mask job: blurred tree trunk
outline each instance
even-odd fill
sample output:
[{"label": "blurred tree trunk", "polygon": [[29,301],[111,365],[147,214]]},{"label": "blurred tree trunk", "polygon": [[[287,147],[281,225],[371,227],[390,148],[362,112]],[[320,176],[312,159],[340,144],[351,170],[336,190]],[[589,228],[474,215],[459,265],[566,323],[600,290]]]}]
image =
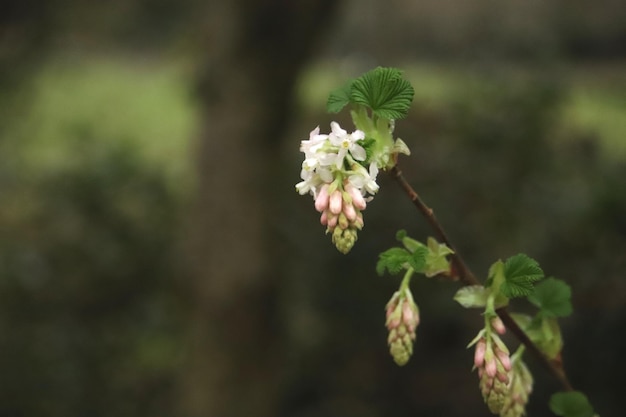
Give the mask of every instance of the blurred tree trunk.
[{"label": "blurred tree trunk", "polygon": [[271,249],[272,214],[271,194],[273,175],[276,171],[278,145],[289,115],[290,101],[296,77],[312,51],[316,40],[323,33],[336,2],[331,0],[225,0],[213,2],[209,20],[208,56],[202,68],[200,88],[204,109],[199,154],[199,176],[197,202],[190,224],[190,256],[191,278],[188,283],[190,307],[189,343],[181,378],[181,415],[189,417],[276,416],[280,413],[281,377],[281,323],[275,313],[274,300],[278,285],[277,268]]}]

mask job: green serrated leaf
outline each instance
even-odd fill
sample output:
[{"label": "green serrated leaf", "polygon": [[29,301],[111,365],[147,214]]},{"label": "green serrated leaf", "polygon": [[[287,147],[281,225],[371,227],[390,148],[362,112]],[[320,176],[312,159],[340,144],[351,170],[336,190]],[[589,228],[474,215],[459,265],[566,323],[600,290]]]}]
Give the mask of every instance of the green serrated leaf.
[{"label": "green serrated leaf", "polygon": [[341,111],[344,107],[350,103],[350,99],[351,89],[352,83],[348,83],[342,87],[335,90],[331,92],[328,98],[326,107],[328,113],[337,113]]},{"label": "green serrated leaf", "polygon": [[350,96],[350,101],[355,103],[364,105],[370,108],[374,114],[382,118],[391,119],[400,119],[406,116],[413,99],[414,91],[410,83],[401,77],[402,73],[398,70],[394,68],[387,68],[379,67],[364,74],[353,81]]},{"label": "green serrated leaf", "polygon": [[504,295],[510,298],[523,297],[527,296],[533,293],[533,283],[543,278],[544,274],[536,261],[524,254],[518,254],[507,259],[504,263],[504,276],[505,280],[500,289]]},{"label": "green serrated leaf", "polygon": [[426,266],[426,261],[429,250],[425,246],[421,246],[416,248],[411,254],[411,256],[408,261],[411,267],[417,272],[423,272]]},{"label": "green serrated leaf", "polygon": [[454,296],[454,300],[461,304],[465,308],[469,308],[484,307],[487,303],[487,299],[489,295],[489,290],[480,285],[475,285],[471,286],[466,286],[459,289]]},{"label": "green serrated leaf", "polygon": [[432,277],[438,274],[450,272],[450,263],[447,256],[455,252],[445,244],[437,242],[434,238],[430,237],[427,240],[427,245],[429,252],[426,261],[426,267],[424,274],[428,277]]},{"label": "green serrated leaf", "polygon": [[366,152],[366,156],[365,160],[360,162],[363,166],[367,168],[368,166],[365,161],[370,161],[375,151],[376,144],[376,140],[373,138],[365,138],[365,139],[357,141],[358,144],[364,148]]},{"label": "green serrated leaf", "polygon": [[573,310],[571,302],[571,287],[563,281],[553,278],[549,278],[536,286],[534,293],[528,296],[529,301],[541,309],[541,314],[546,317],[565,317],[570,315]]},{"label": "green serrated leaf", "polygon": [[382,276],[385,270],[388,270],[390,274],[394,275],[401,271],[407,265],[411,258],[411,254],[406,250],[402,248],[391,248],[380,254],[376,267],[377,274]]},{"label": "green serrated leaf", "polygon": [[406,236],[401,239],[402,243],[409,252],[414,252],[419,248],[425,248],[424,244],[414,239],[407,236]]},{"label": "green serrated leaf", "polygon": [[559,392],[552,395],[549,404],[550,408],[556,415],[566,417],[591,417],[594,415],[594,411],[587,397],[582,392],[576,391],[570,392]]}]

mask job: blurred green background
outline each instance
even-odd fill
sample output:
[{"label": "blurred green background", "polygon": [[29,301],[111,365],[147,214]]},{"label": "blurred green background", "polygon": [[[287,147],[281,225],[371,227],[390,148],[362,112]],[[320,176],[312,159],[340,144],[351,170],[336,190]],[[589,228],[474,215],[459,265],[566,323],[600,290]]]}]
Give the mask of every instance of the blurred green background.
[{"label": "blurred green background", "polygon": [[[482,278],[493,261],[522,251],[539,260],[547,274],[566,280],[573,287],[575,314],[561,322],[565,338],[564,361],[574,386],[587,393],[600,415],[618,415],[622,407],[626,314],[626,10],[614,0],[586,1],[349,1],[338,2],[118,0],[104,3],[56,0],[4,2],[0,22],[0,417],[61,416],[295,416],[487,416],[471,370],[472,353],[464,348],[481,326],[480,315],[465,311],[451,300],[457,285],[420,279],[413,290],[422,314],[414,356],[405,368],[397,368],[387,352],[383,309],[399,281],[374,274],[377,254],[392,245],[398,228],[424,240],[431,231],[391,179],[379,176],[380,192],[365,213],[365,227],[351,254],[339,255],[320,226],[310,198],[294,193],[301,161],[298,145],[317,124],[325,131],[332,119],[348,125],[350,116],[324,113],[327,92],[376,65],[401,67],[417,91],[409,118],[398,122],[396,132],[412,148],[412,157],[400,159],[403,171],[437,215],[475,273]],[[531,359],[537,385],[528,410],[531,416],[551,415],[545,403],[558,384]]]}]

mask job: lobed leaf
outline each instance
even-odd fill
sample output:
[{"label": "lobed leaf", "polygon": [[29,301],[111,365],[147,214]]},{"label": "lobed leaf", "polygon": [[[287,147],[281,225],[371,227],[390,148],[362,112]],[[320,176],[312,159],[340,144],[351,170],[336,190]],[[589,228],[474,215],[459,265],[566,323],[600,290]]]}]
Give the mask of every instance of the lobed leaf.
[{"label": "lobed leaf", "polygon": [[387,68],[379,67],[364,74],[360,77],[354,80],[351,86],[350,101],[355,103],[364,105],[370,108],[375,115],[391,120],[404,118],[408,113],[414,94],[414,90],[410,83],[401,77],[402,73],[398,70],[394,68]]},{"label": "lobed leaf", "polygon": [[556,415],[566,417],[591,417],[595,414],[593,408],[587,398],[582,392],[576,391],[570,392],[559,392],[552,395],[549,404],[550,408]]},{"label": "lobed leaf", "polygon": [[394,275],[401,271],[407,263],[410,263],[412,256],[408,251],[402,248],[395,247],[387,250],[379,255],[379,259],[376,266],[376,271],[381,277],[387,269],[390,274]]},{"label": "lobed leaf", "polygon": [[342,87],[335,90],[331,92],[328,98],[326,107],[328,113],[337,113],[341,111],[344,107],[350,103],[351,83],[348,83]]},{"label": "lobed leaf", "polygon": [[501,290],[505,296],[511,298],[528,296],[534,292],[533,283],[543,278],[544,274],[536,261],[524,254],[517,254],[507,259],[504,263],[504,276],[505,280],[502,285]]},{"label": "lobed leaf", "polygon": [[489,294],[489,290],[484,287],[480,285],[475,285],[471,286],[467,286],[463,287],[458,290],[453,298],[462,306],[465,308],[469,308],[482,307],[486,306]]},{"label": "lobed leaf", "polygon": [[536,286],[534,293],[528,296],[529,301],[541,309],[541,314],[546,317],[565,317],[570,315],[573,310],[571,302],[571,289],[569,285],[563,281],[553,278],[549,278]]},{"label": "lobed leaf", "polygon": [[412,251],[411,256],[408,261],[411,267],[417,272],[423,272],[426,267],[427,261],[427,257],[429,253],[428,247],[421,246]]}]

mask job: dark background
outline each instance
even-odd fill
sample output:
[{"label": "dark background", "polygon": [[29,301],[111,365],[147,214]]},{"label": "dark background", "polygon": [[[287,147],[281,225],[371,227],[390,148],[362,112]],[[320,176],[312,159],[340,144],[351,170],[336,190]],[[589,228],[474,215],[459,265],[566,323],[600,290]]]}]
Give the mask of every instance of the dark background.
[{"label": "dark background", "polygon": [[[365,212],[365,228],[348,256],[337,253],[319,223],[310,198],[294,193],[301,161],[298,145],[317,124],[326,132],[331,119],[350,126],[348,114],[324,114],[327,92],[376,65],[402,67],[417,91],[409,117],[397,123],[397,131],[414,153],[400,162],[405,174],[435,212],[477,276],[483,278],[491,262],[523,251],[538,260],[547,274],[566,280],[573,288],[574,315],[561,321],[566,344],[562,355],[573,385],[588,394],[600,416],[620,415],[622,401],[626,282],[626,11],[620,1],[392,1],[109,0],[2,1],[0,11],[0,417],[60,416],[359,417],[431,415],[488,416],[471,369],[472,353],[464,348],[481,326],[479,311],[466,311],[451,300],[458,285],[420,278],[412,287],[422,313],[414,356],[404,368],[395,366],[385,346],[384,307],[400,279],[374,274],[378,254],[392,245],[398,228],[424,240],[431,231],[393,181],[380,175],[381,190]],[[528,360],[536,380],[528,415],[548,417],[547,398],[560,387],[534,360]]]}]

